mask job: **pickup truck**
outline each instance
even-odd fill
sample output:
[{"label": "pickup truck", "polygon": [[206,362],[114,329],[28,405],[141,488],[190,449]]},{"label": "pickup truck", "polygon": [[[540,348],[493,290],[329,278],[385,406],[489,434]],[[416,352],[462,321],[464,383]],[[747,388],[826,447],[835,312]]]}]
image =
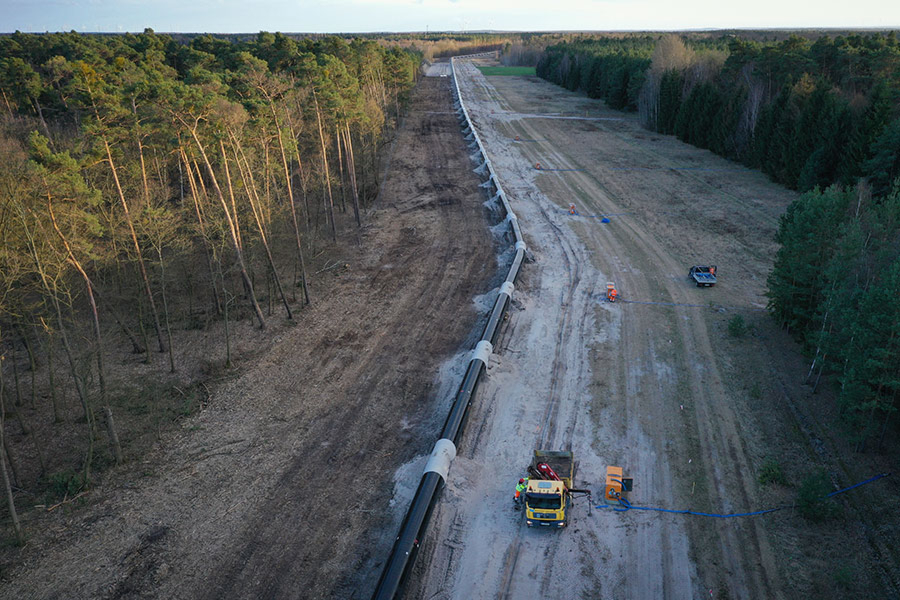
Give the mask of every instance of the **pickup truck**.
[{"label": "pickup truck", "polygon": [[713,287],[716,283],[716,272],[717,268],[715,265],[705,266],[695,265],[690,268],[689,275],[689,279],[695,282],[698,287]]}]

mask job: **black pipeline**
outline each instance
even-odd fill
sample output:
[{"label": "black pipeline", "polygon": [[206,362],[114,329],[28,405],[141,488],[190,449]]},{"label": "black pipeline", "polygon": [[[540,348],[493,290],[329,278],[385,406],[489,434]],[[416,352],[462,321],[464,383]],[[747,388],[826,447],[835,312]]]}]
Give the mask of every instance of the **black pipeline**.
[{"label": "black pipeline", "polygon": [[376,600],[393,600],[404,586],[412,570],[421,541],[425,534],[430,517],[447,476],[451,462],[456,455],[456,445],[463,429],[470,404],[481,376],[485,371],[514,289],[514,284],[525,255],[526,247],[517,219],[508,202],[462,100],[456,75],[456,58],[451,58],[451,69],[460,120],[468,135],[472,136],[489,174],[489,179],[503,205],[515,239],[515,256],[505,281],[501,286],[487,323],[475,348],[441,433],[429,459],[409,509],[402,523],[393,547],[372,598]]}]

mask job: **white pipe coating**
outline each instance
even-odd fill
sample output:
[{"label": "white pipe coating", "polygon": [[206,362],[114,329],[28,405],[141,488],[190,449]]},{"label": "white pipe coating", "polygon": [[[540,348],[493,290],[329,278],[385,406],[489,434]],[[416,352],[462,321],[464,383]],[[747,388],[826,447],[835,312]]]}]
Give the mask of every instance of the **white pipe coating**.
[{"label": "white pipe coating", "polygon": [[437,441],[431,454],[425,466],[424,473],[432,472],[437,473],[446,483],[450,465],[456,454],[456,447],[450,439],[442,438]]},{"label": "white pipe coating", "polygon": [[471,360],[481,360],[487,368],[489,358],[493,350],[492,345],[488,340],[483,340],[478,342],[475,348],[472,352],[472,356]]}]

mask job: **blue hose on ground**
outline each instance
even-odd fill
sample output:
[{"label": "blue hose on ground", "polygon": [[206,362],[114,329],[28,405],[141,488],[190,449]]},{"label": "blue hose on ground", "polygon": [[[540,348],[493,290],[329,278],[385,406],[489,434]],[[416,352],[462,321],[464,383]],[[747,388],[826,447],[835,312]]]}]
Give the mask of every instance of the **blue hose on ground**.
[{"label": "blue hose on ground", "polygon": [[534,169],[539,171],[562,172],[582,172],[585,170],[581,168],[555,168],[539,167],[541,168],[534,167]]},{"label": "blue hose on ground", "polygon": [[[607,507],[613,508],[615,512],[625,512],[631,510],[641,510],[677,514],[683,514],[707,517],[720,518],[727,518],[753,516],[774,512],[794,507],[794,504],[781,506],[764,510],[743,513],[721,514],[710,513],[688,510],[675,510],[662,508],[637,506],[631,505],[624,497],[620,497],[619,502],[620,506],[616,507],[611,505],[604,504],[595,506],[599,509]],[[848,487],[832,492],[820,499],[826,499],[876,481],[891,475],[891,473],[882,473]]]}]

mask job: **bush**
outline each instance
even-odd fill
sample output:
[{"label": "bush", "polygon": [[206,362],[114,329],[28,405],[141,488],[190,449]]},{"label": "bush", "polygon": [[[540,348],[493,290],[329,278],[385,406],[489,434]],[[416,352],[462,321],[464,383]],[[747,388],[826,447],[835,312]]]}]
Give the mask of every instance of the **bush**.
[{"label": "bush", "polygon": [[827,474],[823,469],[805,478],[799,488],[795,504],[802,517],[814,522],[821,522],[837,516],[839,511],[838,505],[830,498],[825,498],[832,490]]},{"label": "bush", "polygon": [[72,471],[62,471],[64,472],[54,473],[49,477],[48,486],[45,495],[45,503],[50,504],[56,503],[76,495],[86,487],[83,474]]},{"label": "bush", "polygon": [[762,389],[758,383],[754,383],[752,387],[751,387],[749,391],[749,395],[752,399],[757,400],[762,400]]},{"label": "bush", "polygon": [[739,338],[744,336],[747,332],[747,326],[744,318],[740,315],[735,315],[729,320],[727,328],[730,336]]},{"label": "bush", "polygon": [[837,586],[844,589],[849,589],[857,579],[857,577],[852,567],[846,565],[841,567],[834,572],[834,580]]},{"label": "bush", "polygon": [[768,457],[763,463],[758,476],[759,483],[762,485],[772,484],[787,485],[787,480],[784,474],[780,462],[774,458]]}]

